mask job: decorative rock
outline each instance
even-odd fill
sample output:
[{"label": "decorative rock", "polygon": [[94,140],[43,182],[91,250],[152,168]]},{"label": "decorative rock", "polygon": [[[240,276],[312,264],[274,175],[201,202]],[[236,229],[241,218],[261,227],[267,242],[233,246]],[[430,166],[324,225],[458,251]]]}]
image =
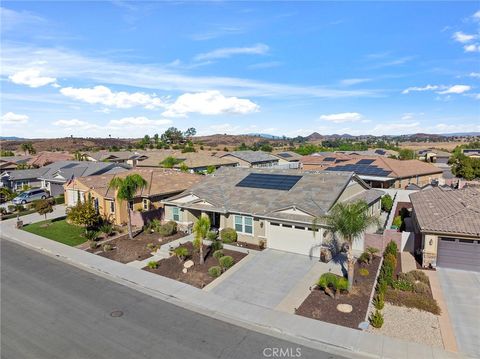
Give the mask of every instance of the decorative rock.
[{"label": "decorative rock", "polygon": [[194,262],[191,260],[189,260],[184,263],[184,268],[186,268],[187,269],[192,267],[193,265],[194,267]]},{"label": "decorative rock", "polygon": [[369,322],[364,321],[360,323],[359,322],[358,328],[362,330],[367,330],[369,327]]},{"label": "decorative rock", "polygon": [[188,271],[187,268],[183,268],[182,271],[185,275]]},{"label": "decorative rock", "polygon": [[337,310],[344,313],[348,313],[352,312],[353,308],[351,305],[347,304],[338,304],[337,306]]}]

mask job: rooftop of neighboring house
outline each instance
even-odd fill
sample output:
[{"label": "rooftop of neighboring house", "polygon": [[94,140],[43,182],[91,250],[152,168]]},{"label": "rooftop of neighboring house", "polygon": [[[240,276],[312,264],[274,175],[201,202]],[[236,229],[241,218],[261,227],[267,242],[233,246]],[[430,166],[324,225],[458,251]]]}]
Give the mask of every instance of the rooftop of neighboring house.
[{"label": "rooftop of neighboring house", "polygon": [[303,164],[324,166],[329,164],[334,163],[350,160],[354,157],[353,156],[342,154],[344,153],[326,152],[319,152],[311,155],[301,157],[300,162]]},{"label": "rooftop of neighboring house", "polygon": [[422,232],[445,233],[472,236],[480,238],[480,188],[470,187],[457,190],[445,190],[438,187],[417,192],[410,195],[411,200],[419,226]]},{"label": "rooftop of neighboring house", "polygon": [[137,193],[137,197],[150,197],[164,195],[181,192],[203,180],[205,177],[201,175],[181,172],[174,170],[154,168],[136,168],[131,170],[115,174],[106,174],[93,176],[79,177],[64,186],[71,189],[80,184],[91,189],[101,196],[106,198],[113,199],[115,195],[114,189],[109,188],[109,184],[112,179],[116,177],[124,178],[128,175],[135,174],[141,175],[148,183],[147,187]]},{"label": "rooftop of neighboring house", "polygon": [[272,155],[283,160],[290,162],[299,162],[302,157],[302,156],[295,152],[291,151],[282,151],[278,152],[272,153]]},{"label": "rooftop of neighboring house", "polygon": [[174,197],[170,198],[167,202],[187,196],[191,196],[187,202],[182,201],[181,207],[211,211],[212,209],[225,213],[242,213],[266,217],[310,222],[313,217],[325,215],[336,202],[347,186],[358,182],[365,190],[347,200],[363,199],[372,202],[381,197],[383,191],[368,189],[367,185],[352,173],[319,171],[320,172],[307,172],[298,170],[229,168],[225,167],[220,169],[212,175],[205,176],[205,180]]},{"label": "rooftop of neighboring house", "polygon": [[480,156],[480,149],[463,149],[462,152],[464,155],[469,156]]},{"label": "rooftop of neighboring house", "polygon": [[376,148],[374,149],[365,150],[357,151],[337,151],[337,153],[343,153],[349,155],[374,156],[381,156],[385,157],[394,156],[398,156],[398,152],[397,151],[380,148]]},{"label": "rooftop of neighboring house", "polygon": [[437,157],[451,157],[452,154],[448,152],[430,148],[431,149],[422,149],[417,151],[417,154],[421,156],[425,156],[425,155],[430,153],[436,156]]},{"label": "rooftop of neighboring house", "polygon": [[73,160],[73,155],[67,152],[58,152],[42,151],[35,155],[27,161],[27,164],[36,167],[41,167],[55,162]]},{"label": "rooftop of neighboring house", "polygon": [[277,162],[278,158],[266,152],[258,151],[247,150],[245,151],[237,151],[229,152],[221,156],[222,159],[226,156],[232,156],[240,159],[251,164],[259,163],[272,162]]},{"label": "rooftop of neighboring house", "polygon": [[140,153],[136,151],[107,151],[104,150],[100,151],[93,151],[82,153],[85,155],[97,161],[125,161],[133,159],[138,159],[140,160],[145,158],[145,155]]},{"label": "rooftop of neighboring house", "polygon": [[183,153],[179,150],[155,150],[153,151],[146,151],[141,153],[148,157],[137,164],[137,166],[146,167],[160,167],[160,163],[168,157],[173,157],[178,160],[178,163],[174,165],[174,168],[180,168],[184,164],[190,169],[205,168],[209,166],[215,166],[215,167],[236,165],[237,161],[227,159],[214,156],[212,152],[191,152]]},{"label": "rooftop of neighboring house", "polygon": [[429,163],[417,160],[400,160],[382,157],[369,157],[361,156],[344,162],[334,163],[330,166],[325,168],[326,170],[337,171],[352,171],[359,175],[394,178],[406,178],[418,176],[437,174],[443,173],[442,169]]},{"label": "rooftop of neighboring house", "polygon": [[4,162],[19,164],[26,163],[34,157],[33,155],[18,155],[16,156],[8,156],[0,157],[0,163]]}]

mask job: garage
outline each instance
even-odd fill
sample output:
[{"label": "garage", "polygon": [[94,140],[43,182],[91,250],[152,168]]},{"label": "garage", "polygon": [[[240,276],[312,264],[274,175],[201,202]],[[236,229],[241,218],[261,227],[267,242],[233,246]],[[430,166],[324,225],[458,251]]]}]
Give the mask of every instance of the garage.
[{"label": "garage", "polygon": [[447,237],[439,237],[438,247],[437,264],[438,267],[452,268],[456,269],[476,271],[480,272],[480,240],[466,239]]},{"label": "garage", "polygon": [[317,232],[315,236],[313,230],[307,226],[287,224],[275,222],[267,222],[266,234],[267,238],[267,247],[269,248],[316,257],[320,257],[320,246],[322,242],[321,233],[323,232]]}]

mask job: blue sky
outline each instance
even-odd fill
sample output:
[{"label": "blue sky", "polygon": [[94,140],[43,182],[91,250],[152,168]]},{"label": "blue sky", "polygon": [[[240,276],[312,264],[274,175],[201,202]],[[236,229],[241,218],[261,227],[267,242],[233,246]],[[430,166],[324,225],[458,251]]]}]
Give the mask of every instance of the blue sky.
[{"label": "blue sky", "polygon": [[134,137],[163,132],[169,125],[184,129],[194,126],[200,134],[227,133],[232,134],[256,132],[290,136],[307,135],[314,131],[324,134],[339,133],[389,135],[420,132],[437,133],[480,131],[480,8],[477,2],[213,2],[15,2],[3,1],[1,11],[1,132],[3,136],[40,137],[75,136],[112,137]]}]

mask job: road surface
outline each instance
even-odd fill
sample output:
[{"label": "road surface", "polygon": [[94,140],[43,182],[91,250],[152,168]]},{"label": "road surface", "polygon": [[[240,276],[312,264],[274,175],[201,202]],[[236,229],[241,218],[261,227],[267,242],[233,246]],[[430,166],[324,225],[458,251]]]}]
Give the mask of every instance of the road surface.
[{"label": "road surface", "polygon": [[79,269],[39,253],[2,239],[0,243],[1,248],[1,358],[9,359],[28,358],[42,359],[125,358],[170,358],[174,359],[225,358],[342,358],[338,356],[315,350],[230,324],[184,309]]}]

